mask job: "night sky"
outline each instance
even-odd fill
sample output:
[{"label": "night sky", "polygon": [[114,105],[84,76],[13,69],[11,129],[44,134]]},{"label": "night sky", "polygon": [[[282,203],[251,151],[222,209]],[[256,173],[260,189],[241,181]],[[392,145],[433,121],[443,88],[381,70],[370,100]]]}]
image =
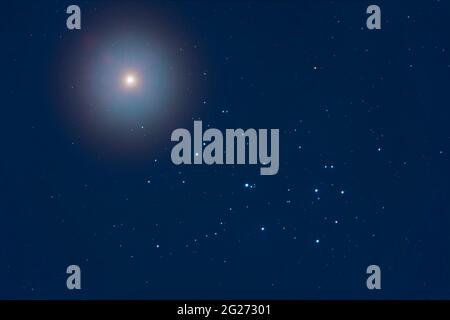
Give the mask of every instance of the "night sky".
[{"label": "night sky", "polygon": [[[0,298],[117,299],[233,298],[238,299],[450,298],[450,95],[450,3],[445,0],[415,1],[312,1],[80,1],[13,1],[2,3],[0,22],[1,47],[0,204]],[[193,131],[193,120],[203,120],[203,126],[220,129],[253,128],[280,129],[280,167],[277,175],[260,176],[259,165],[174,165],[171,160],[171,132],[179,127]],[[116,90],[113,78],[130,65],[140,76],[140,90]],[[82,269],[82,291],[66,289],[66,268],[74,263]],[[368,30],[366,8],[373,3],[381,6],[382,30]],[[71,4],[81,6],[82,30],[68,30],[66,8]],[[366,268],[373,264],[381,266],[382,290],[368,290]]]}]

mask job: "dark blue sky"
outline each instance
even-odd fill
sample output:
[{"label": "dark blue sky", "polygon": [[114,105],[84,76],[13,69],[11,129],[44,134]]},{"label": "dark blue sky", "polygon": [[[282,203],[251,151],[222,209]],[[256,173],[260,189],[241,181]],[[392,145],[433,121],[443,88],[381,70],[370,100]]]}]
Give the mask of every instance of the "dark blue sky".
[{"label": "dark blue sky", "polygon": [[[220,1],[76,1],[82,11],[82,31],[68,31],[66,25],[68,1],[25,1],[2,4],[0,22],[1,48],[0,206],[0,298],[127,298],[268,298],[272,299],[355,298],[450,298],[449,120],[450,42],[449,38],[450,6],[449,1]],[[141,37],[156,34],[167,47],[166,64],[179,72],[180,85],[166,96],[176,96],[176,113],[166,112],[167,121],[159,123],[152,118],[138,119],[109,140],[125,157],[110,154],[104,144],[105,132],[96,134],[96,119],[68,116],[64,110],[81,110],[91,103],[89,92],[97,88],[84,80],[92,70],[77,67],[95,62],[90,48],[113,46],[120,33],[137,34]],[[170,159],[170,132],[183,126],[191,130],[195,118],[214,128],[280,128],[280,170],[276,176],[259,176],[259,166],[174,166]],[[66,266],[75,264],[82,268],[82,291],[66,290]],[[377,3],[382,9],[382,30],[370,31],[366,28],[366,7]],[[366,290],[366,268],[375,263],[382,269],[382,291]],[[132,141],[139,141],[139,152],[126,149]]]}]

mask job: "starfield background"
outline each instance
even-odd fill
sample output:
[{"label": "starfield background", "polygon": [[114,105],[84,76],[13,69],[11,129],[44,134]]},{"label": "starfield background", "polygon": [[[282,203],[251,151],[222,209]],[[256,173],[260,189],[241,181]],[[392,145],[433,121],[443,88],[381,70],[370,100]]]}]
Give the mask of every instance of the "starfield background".
[{"label": "starfield background", "polygon": [[[189,1],[10,1],[1,3],[0,24],[1,45],[0,208],[0,299],[186,299],[190,298],[277,299],[337,299],[450,298],[450,175],[449,164],[450,4],[447,0],[413,1],[289,1]],[[280,170],[276,176],[261,176],[256,165],[176,166],[170,160],[172,130],[192,127],[195,119],[212,128],[280,128]],[[66,267],[75,264],[82,269],[82,291],[66,289]],[[66,8],[73,3],[82,8],[82,30],[68,30]],[[382,30],[368,30],[366,8],[373,3],[381,6]],[[381,290],[366,289],[366,267],[373,264],[381,266]],[[140,83],[136,90],[116,86],[117,79],[131,69]]]}]

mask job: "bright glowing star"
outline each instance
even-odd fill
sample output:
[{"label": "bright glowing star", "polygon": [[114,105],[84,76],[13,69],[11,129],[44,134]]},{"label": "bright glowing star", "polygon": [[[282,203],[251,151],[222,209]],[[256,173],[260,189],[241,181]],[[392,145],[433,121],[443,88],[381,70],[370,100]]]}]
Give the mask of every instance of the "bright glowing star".
[{"label": "bright glowing star", "polygon": [[127,87],[132,88],[130,87],[135,87],[137,83],[137,79],[135,75],[133,74],[127,74],[124,79],[124,82],[126,86]]}]

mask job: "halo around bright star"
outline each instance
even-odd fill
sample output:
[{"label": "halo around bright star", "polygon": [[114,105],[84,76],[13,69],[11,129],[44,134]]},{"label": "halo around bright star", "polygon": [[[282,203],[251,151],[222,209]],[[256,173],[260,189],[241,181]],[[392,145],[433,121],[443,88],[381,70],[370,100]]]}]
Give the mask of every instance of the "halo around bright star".
[{"label": "halo around bright star", "polygon": [[195,42],[174,21],[172,14],[163,10],[157,11],[153,5],[142,4],[138,8],[123,11],[121,6],[108,6],[97,19],[97,24],[90,26],[89,32],[64,43],[59,57],[58,78],[56,82],[61,89],[57,91],[60,98],[58,107],[74,140],[82,142],[104,157],[109,156],[145,158],[151,156],[150,146],[154,150],[167,141],[167,137],[192,110],[199,107],[198,100],[201,80],[198,57],[200,49],[196,47],[190,50],[180,50],[187,44]]}]

